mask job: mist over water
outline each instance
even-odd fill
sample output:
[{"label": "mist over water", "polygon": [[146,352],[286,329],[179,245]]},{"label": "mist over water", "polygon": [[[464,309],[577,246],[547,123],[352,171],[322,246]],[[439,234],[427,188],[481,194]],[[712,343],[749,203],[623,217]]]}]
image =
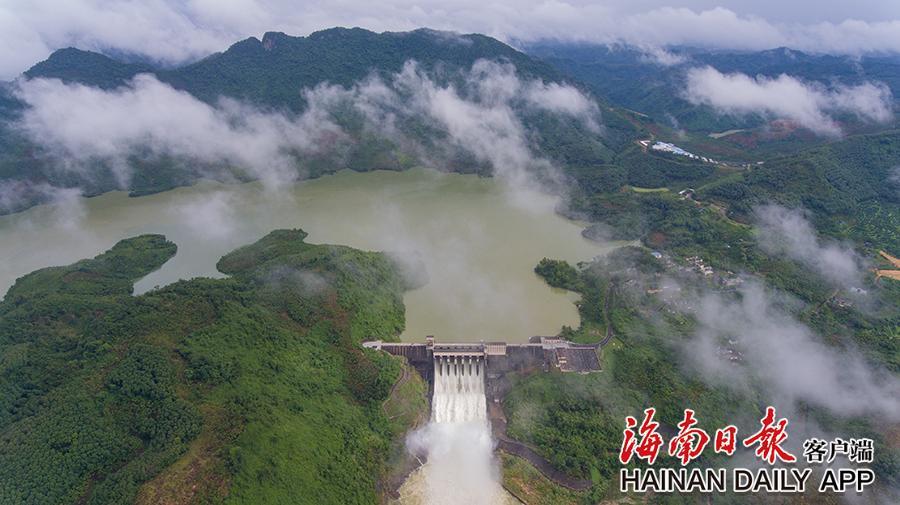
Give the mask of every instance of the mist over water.
[{"label": "mist over water", "polygon": [[216,260],[233,249],[254,242],[275,228],[304,228],[310,242],[341,244],[367,250],[387,251],[393,258],[423,274],[425,285],[405,294],[407,328],[402,339],[420,341],[429,333],[444,341],[523,340],[534,334],[556,334],[562,324],[579,324],[573,294],[551,289],[532,270],[543,256],[574,262],[588,260],[610,248],[582,238],[580,225],[554,214],[552,197],[520,190],[514,193],[497,180],[469,175],[445,174],[425,169],[405,172],[343,172],[272,191],[258,183],[231,185],[208,183],[133,199],[118,191],[92,198],[73,197],[60,200],[58,205],[37,207],[22,213],[0,217],[0,292],[4,293],[17,277],[46,266],[68,264],[104,251],[122,239],[144,233],[162,233],[178,245],[178,253],[160,269],[136,283],[136,294],[195,276],[222,277],[215,269]]}]

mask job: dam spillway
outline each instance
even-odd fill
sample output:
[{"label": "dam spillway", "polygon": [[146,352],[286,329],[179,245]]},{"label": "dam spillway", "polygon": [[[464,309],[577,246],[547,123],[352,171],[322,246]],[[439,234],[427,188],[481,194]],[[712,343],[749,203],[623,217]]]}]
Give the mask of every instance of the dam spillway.
[{"label": "dam spillway", "polygon": [[365,347],[404,357],[428,383],[431,415],[430,422],[407,438],[411,453],[424,457],[426,462],[411,475],[400,491],[402,504],[454,505],[461,503],[476,505],[504,505],[521,503],[501,487],[498,462],[494,455],[495,448],[525,458],[533,463],[542,457],[505,437],[505,420],[500,406],[509,388],[507,373],[541,371],[589,373],[600,370],[598,351],[599,345],[576,344],[556,337],[533,337],[523,344],[507,344],[503,342],[461,343],[438,343],[428,336],[425,343],[395,343],[372,341],[364,343]]},{"label": "dam spillway", "polygon": [[434,388],[432,400],[432,418],[435,423],[471,422],[487,419],[486,406],[484,367],[485,363],[483,358],[478,356],[439,356],[434,358],[433,378]]},{"label": "dam spillway", "polygon": [[401,490],[401,503],[421,505],[456,505],[462,503],[473,505],[511,505],[518,502],[501,487],[498,462],[494,455],[494,442],[486,392],[489,381],[486,375],[487,363],[483,347],[472,344],[434,346],[425,353],[422,347],[405,345],[392,350],[400,354],[419,359],[416,364],[418,370],[429,368],[431,394],[431,418],[428,424],[410,435],[407,442],[412,453],[425,462],[408,478],[405,491]]}]

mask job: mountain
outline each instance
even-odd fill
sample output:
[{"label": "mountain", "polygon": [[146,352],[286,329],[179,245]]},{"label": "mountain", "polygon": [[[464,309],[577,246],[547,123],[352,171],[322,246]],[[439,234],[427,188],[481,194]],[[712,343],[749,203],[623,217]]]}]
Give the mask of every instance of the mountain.
[{"label": "mountain", "polygon": [[[710,108],[689,103],[680,95],[686,70],[698,65],[711,65],[722,71],[775,76],[786,71],[812,82],[852,84],[868,80],[883,82],[900,96],[900,59],[895,56],[867,56],[857,60],[781,49],[758,52],[713,51],[687,48],[672,48],[675,65],[663,66],[635,48],[553,44],[525,46],[528,55],[492,38],[477,34],[461,35],[424,29],[400,33],[334,28],[299,38],[275,32],[237,42],[225,51],[178,68],[160,69],[72,48],[59,50],[24,73],[26,78],[57,78],[107,89],[125,84],[138,73],[152,73],[162,82],[215,106],[223,95],[292,117],[308,107],[301,92],[326,82],[347,88],[373,75],[383,77],[386,83],[410,61],[416,61],[422,72],[439,85],[452,85],[463,95],[466,91],[466,73],[478,59],[514,64],[519,79],[571,85],[599,101],[603,131],[591,131],[580,120],[517,108],[531,154],[551,160],[561,168],[581,193],[613,192],[625,185],[643,187],[694,188],[725,205],[739,218],[746,215],[757,195],[805,205],[829,219],[852,216],[861,204],[871,201],[896,206],[884,182],[888,169],[900,163],[895,134],[861,135],[831,143],[799,129],[778,138],[776,129],[759,118],[722,117]],[[343,168],[358,170],[403,169],[421,161],[422,151],[440,168],[487,173],[490,169],[464,146],[443,142],[448,134],[412,113],[396,123],[405,141],[382,136],[361,126],[359,116],[339,109],[328,116],[347,133],[347,144],[327,155],[299,157],[296,161],[306,176],[316,176]],[[0,213],[20,210],[49,197],[45,187],[78,187],[88,195],[116,189],[119,183],[110,167],[98,164],[88,179],[70,171],[56,170],[39,147],[18,136],[8,120],[0,137],[0,183],[16,189],[14,200],[0,198]],[[131,157],[132,175],[128,189],[138,195],[190,184],[201,176],[245,180],[254,177],[231,167],[223,174],[211,167],[172,158],[150,159]],[[674,142],[700,155],[744,163],[766,160],[766,165],[739,174],[740,163],[721,165],[658,153],[642,148],[634,140],[653,137]],[[0,114],[13,120],[22,107],[6,87],[0,89]],[[708,137],[707,132],[736,128],[749,129],[720,139]],[[872,152],[885,153],[867,162],[866,156],[839,156],[848,145],[853,153]],[[841,185],[858,169],[863,181],[848,190]],[[845,161],[841,167],[824,168],[838,158]],[[805,182],[800,180],[811,170],[817,174]],[[856,188],[882,188],[875,193]],[[785,182],[788,173],[797,180]]]},{"label": "mountain", "polygon": [[70,48],[55,51],[46,61],[37,64],[24,73],[27,78],[58,78],[65,81],[103,87],[118,86],[141,72],[154,73],[160,80],[210,103],[223,96],[241,99],[255,104],[299,110],[304,104],[298,90],[313,87],[322,82],[350,86],[374,73],[384,75],[399,72],[407,61],[414,60],[431,72],[441,67],[445,72],[469,68],[477,59],[504,60],[513,64],[521,76],[553,82],[565,81],[563,75],[549,64],[532,58],[493,38],[477,34],[461,35],[424,29],[407,32],[377,33],[359,28],[333,28],[302,37],[291,36],[278,32],[266,32],[261,40],[253,37],[235,43],[225,51],[178,68],[158,71],[147,65],[123,63],[101,54]]},{"label": "mountain", "polygon": [[[361,29],[332,28],[299,38],[271,31],[259,39],[251,37],[236,43],[226,50],[179,68],[158,69],[146,64],[119,61],[106,55],[70,48],[59,50],[24,73],[26,79],[49,78],[107,89],[125,85],[138,74],[152,74],[158,80],[216,107],[223,96],[294,119],[308,108],[302,91],[325,83],[346,89],[375,75],[392,87],[391,77],[402,71],[406,62],[415,61],[419,72],[438,86],[451,86],[464,98],[480,105],[469,74],[476,62],[484,60],[512,65],[520,81],[571,85],[590,95],[586,87],[547,64],[492,38],[478,34],[461,35],[424,29],[399,33],[377,33]],[[401,140],[366,128],[358,111],[336,105],[327,114],[346,136],[340,145],[322,153],[304,157],[294,153],[299,171],[310,177],[345,168],[357,170],[402,169],[420,162],[423,152],[431,162],[450,170],[487,173],[489,168],[483,156],[473,153],[465,143],[443,141],[449,134],[420,113],[399,111],[397,125]],[[636,127],[613,108],[602,104],[603,132],[594,131],[581,119],[554,113],[548,109],[532,110],[520,99],[514,111],[524,127],[528,151],[561,165],[595,166],[610,163],[618,151],[636,137]],[[118,188],[120,183],[113,167],[99,160],[91,169],[91,178],[56,169],[49,153],[17,134],[16,129],[8,129],[0,138],[5,155],[0,158],[0,182],[68,187],[76,186],[89,195]],[[133,173],[128,188],[133,194],[145,194],[191,183],[199,177],[246,180],[255,178],[240,167],[215,167],[168,157],[129,157]],[[0,212],[18,211],[44,199],[44,193],[25,190],[12,205],[0,199]],[[4,124],[13,124],[22,107],[14,101],[5,109]]]},{"label": "mountain", "polygon": [[294,37],[276,32],[268,32],[260,40],[252,37],[235,44],[223,53],[215,54],[193,64],[160,74],[161,79],[204,100],[214,100],[221,95],[245,99],[255,103],[299,109],[303,104],[299,89],[313,87],[323,81],[349,87],[374,72],[383,76],[399,72],[406,61],[415,60],[428,71],[468,69],[478,59],[510,61],[524,78],[538,78],[552,82],[564,81],[562,74],[548,64],[532,58],[492,38],[477,34],[459,35],[423,29],[400,33],[376,33],[362,29],[333,28],[311,34],[307,37]]},{"label": "mountain", "polygon": [[123,63],[101,54],[69,47],[53,52],[47,60],[37,63],[23,74],[28,78],[58,78],[65,82],[74,82],[106,89],[114,88],[122,85],[139,73],[153,72],[153,67],[147,65]]},{"label": "mountain", "polygon": [[[881,82],[889,88],[895,99],[900,98],[900,57],[893,55],[867,55],[858,57],[809,54],[785,48],[754,52],[714,50],[683,47],[670,48],[662,57],[630,46],[613,46],[585,44],[537,43],[523,46],[524,51],[551,64],[567,75],[588,85],[595,93],[613,103],[646,115],[658,124],[702,134],[766,126],[766,119],[751,115],[746,116],[720,115],[706,105],[694,105],[684,98],[687,71],[694,67],[711,66],[723,73],[739,72],[752,76],[765,76],[771,78],[786,74],[826,86],[837,84],[854,85],[867,81]],[[851,117],[841,117],[842,125],[851,133],[871,132],[874,127],[856,121]],[[796,147],[823,141],[814,137],[800,135]],[[747,148],[746,139],[742,139],[741,149]],[[783,141],[777,148],[785,148]]]}]

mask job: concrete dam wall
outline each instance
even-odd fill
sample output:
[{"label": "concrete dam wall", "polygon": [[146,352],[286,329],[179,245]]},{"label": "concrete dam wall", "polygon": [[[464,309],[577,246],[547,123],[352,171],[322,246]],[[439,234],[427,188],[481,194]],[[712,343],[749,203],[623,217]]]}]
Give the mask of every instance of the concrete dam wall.
[{"label": "concrete dam wall", "polygon": [[459,343],[436,343],[432,337],[427,337],[425,343],[387,343],[380,341],[365,342],[363,346],[405,357],[430,384],[434,381],[434,360],[445,360],[451,364],[457,360],[474,359],[483,360],[486,378],[495,378],[511,371],[541,370],[546,371],[557,370],[563,372],[588,373],[601,370],[596,345],[577,344],[554,337],[532,337],[527,344],[508,344],[503,342]]}]

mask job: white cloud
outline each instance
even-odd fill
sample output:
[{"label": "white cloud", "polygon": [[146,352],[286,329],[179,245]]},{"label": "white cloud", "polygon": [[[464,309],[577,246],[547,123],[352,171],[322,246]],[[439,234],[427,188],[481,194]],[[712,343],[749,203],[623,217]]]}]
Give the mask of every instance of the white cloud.
[{"label": "white cloud", "polygon": [[[399,116],[413,117],[426,121],[446,134],[446,144],[452,148],[469,152],[482,162],[489,164],[495,175],[513,189],[511,196],[527,198],[522,203],[529,207],[534,200],[534,174],[539,171],[545,176],[554,176],[555,170],[550,162],[533,154],[525,127],[517,113],[517,108],[540,109],[581,120],[590,128],[598,131],[599,109],[595,103],[573,87],[519,79],[514,66],[485,60],[475,61],[465,80],[464,89],[458,89],[453,85],[440,85],[427,76],[415,63],[407,62],[402,71],[385,83],[377,79],[370,79],[348,90],[319,87],[316,93],[342,96],[367,113],[371,123],[387,131],[393,130],[392,121]],[[434,154],[419,150],[426,160]]]},{"label": "white cloud", "polygon": [[10,180],[0,181],[0,214],[16,212],[28,207],[35,201],[46,204],[52,223],[62,229],[69,230],[77,230],[84,215],[85,211],[81,197],[81,190],[77,188],[65,188],[55,187],[45,183],[34,184],[22,181]]},{"label": "white cloud", "polygon": [[687,76],[686,98],[693,103],[708,105],[723,113],[740,115],[755,114],[790,119],[819,134],[828,135],[840,135],[841,129],[829,113],[837,112],[849,112],[864,120],[887,123],[892,117],[892,96],[884,84],[868,82],[854,86],[839,86],[828,89],[819,84],[806,82],[785,74],[772,79],[764,76],[753,77],[740,73],[723,74],[714,68],[707,66],[690,69]]},{"label": "white cloud", "polygon": [[87,49],[118,49],[174,63],[220,51],[237,40],[272,30],[299,35],[334,26],[359,26],[377,31],[399,31],[425,27],[469,33],[483,33],[507,40],[535,40],[544,38],[605,43],[622,42],[643,47],[656,47],[674,44],[698,45],[737,49],[763,49],[786,46],[806,51],[857,54],[868,51],[900,51],[900,10],[892,0],[860,0],[851,7],[827,6],[817,2],[775,3],[730,1],[682,0],[680,8],[659,0],[649,2],[562,0],[529,0],[486,2],[471,0],[392,0],[381,2],[307,0],[300,5],[289,0],[194,0],[187,2],[168,0],[129,1],[123,0],[35,0],[28,2],[0,0],[0,76],[10,78],[47,56],[52,50],[72,45]]},{"label": "white cloud", "polygon": [[296,177],[291,152],[316,151],[318,140],[327,133],[338,134],[341,130],[331,122],[322,110],[312,107],[299,117],[290,120],[281,114],[262,113],[236,101],[223,99],[216,108],[198,100],[186,92],[178,91],[149,75],[139,75],[127,86],[110,91],[78,84],[65,84],[55,79],[39,79],[20,82],[15,94],[28,105],[18,126],[37,143],[48,149],[58,162],[72,169],[83,170],[89,162],[100,160],[112,163],[124,188],[129,178],[128,158],[133,155],[170,156],[196,162],[239,166],[269,184]]},{"label": "white cloud", "polygon": [[820,240],[811,224],[801,212],[776,205],[768,205],[755,208],[759,229],[759,241],[762,249],[772,254],[784,255],[807,266],[834,284],[845,289],[862,286],[863,260],[851,247],[831,241]]},{"label": "white cloud", "polygon": [[895,166],[897,167],[892,168],[890,172],[888,180],[895,185],[898,189],[898,193],[900,193],[900,166]]},{"label": "white cloud", "polygon": [[[725,380],[733,384],[741,382],[761,384],[775,403],[797,406],[799,401],[822,406],[841,416],[874,414],[893,420],[900,419],[900,381],[887,371],[872,366],[853,348],[827,346],[806,326],[780,308],[776,296],[767,292],[759,283],[751,282],[741,288],[737,300],[716,293],[707,293],[701,296],[694,313],[697,318],[698,326],[695,337],[685,346],[685,351],[693,360],[694,364],[716,381]],[[742,353],[744,363],[736,365],[717,356],[723,338],[733,339]]]},{"label": "white cloud", "polygon": [[[89,173],[95,161],[105,161],[116,169],[123,187],[128,187],[131,157],[169,157],[202,164],[208,169],[239,168],[273,186],[300,176],[297,154],[338,152],[348,138],[332,119],[331,111],[348,105],[361,113],[371,134],[388,139],[415,153],[424,161],[439,167],[450,153],[467,152],[486,165],[513,190],[510,195],[528,195],[526,203],[535,201],[533,193],[518,191],[536,188],[532,178],[536,172],[551,178],[557,172],[549,161],[534,154],[528,133],[519,115],[521,110],[543,110],[578,120],[599,132],[599,109],[593,101],[573,87],[520,79],[514,66],[479,59],[462,77],[462,87],[436,83],[413,62],[406,62],[401,72],[384,79],[372,76],[348,88],[323,83],[312,89],[298,90],[308,103],[305,112],[296,116],[260,111],[234,100],[222,99],[213,107],[184,92],[177,90],[149,75],[140,75],[122,88],[107,90],[50,79],[19,80],[16,94],[28,105],[18,126],[34,142],[44,147],[61,167]],[[420,121],[442,133],[427,147],[404,135],[396,125],[398,119]]]},{"label": "white cloud", "polygon": [[582,119],[591,130],[599,132],[599,126],[595,121],[599,114],[599,110],[595,102],[573,87],[556,83],[547,83],[532,81],[524,91],[524,97],[531,106],[560,114],[568,115]]},{"label": "white cloud", "polygon": [[661,47],[655,46],[645,46],[643,47],[638,47],[643,53],[642,59],[645,61],[666,67],[677,65],[687,62],[689,60],[684,56],[670,52]]}]

